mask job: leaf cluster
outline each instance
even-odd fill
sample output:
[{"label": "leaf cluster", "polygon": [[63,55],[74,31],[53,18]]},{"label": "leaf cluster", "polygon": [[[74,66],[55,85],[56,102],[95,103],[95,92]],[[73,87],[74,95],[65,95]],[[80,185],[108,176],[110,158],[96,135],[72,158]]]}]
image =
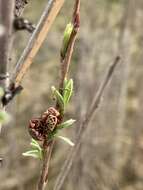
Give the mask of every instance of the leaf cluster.
[{"label": "leaf cluster", "polygon": [[[64,85],[63,94],[60,93],[53,85],[52,90],[53,95],[57,102],[60,107],[61,112],[62,110],[62,114],[64,113],[65,109],[65,108],[69,102],[73,93],[73,81],[72,79],[68,80],[67,79],[64,81]],[[62,136],[58,134],[60,130],[65,128],[69,128],[74,124],[75,120],[74,119],[70,119],[66,121],[65,121],[62,123],[57,125],[55,129],[48,134],[47,141],[49,141],[55,138],[61,139],[62,140],[71,146],[74,146],[74,144],[69,138],[65,137]],[[31,145],[31,149],[23,154],[23,156],[29,156],[35,158],[42,159],[43,155],[43,152],[41,147],[37,141],[33,139],[32,138],[30,145]]]}]

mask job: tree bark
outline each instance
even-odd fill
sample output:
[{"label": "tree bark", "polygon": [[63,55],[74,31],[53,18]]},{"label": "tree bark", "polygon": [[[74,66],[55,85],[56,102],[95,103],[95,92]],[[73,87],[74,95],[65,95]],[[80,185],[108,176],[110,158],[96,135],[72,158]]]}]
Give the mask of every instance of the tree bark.
[{"label": "tree bark", "polygon": [[8,64],[9,64],[11,60],[11,55],[12,41],[12,33],[13,17],[15,0],[9,0],[3,1],[5,0],[0,0],[0,22],[1,24],[4,28],[4,32],[0,37],[0,85],[4,87],[5,88],[7,84],[8,74],[7,69],[8,71]]}]

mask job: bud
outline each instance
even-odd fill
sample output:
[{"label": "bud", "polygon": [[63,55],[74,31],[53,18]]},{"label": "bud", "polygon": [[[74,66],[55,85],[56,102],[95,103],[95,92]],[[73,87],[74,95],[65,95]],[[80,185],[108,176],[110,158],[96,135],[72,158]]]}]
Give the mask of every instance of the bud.
[{"label": "bud", "polygon": [[49,134],[54,130],[59,123],[59,118],[60,114],[59,113],[54,107],[50,107],[47,111],[42,114],[42,116],[38,118],[34,118],[30,120],[29,127],[29,132],[33,139],[40,141],[43,141],[48,138]]},{"label": "bud", "polygon": [[69,24],[68,23],[64,32],[63,42],[61,50],[61,55],[62,59],[64,59],[66,54],[69,42],[73,29],[73,25],[74,24],[70,23]]}]

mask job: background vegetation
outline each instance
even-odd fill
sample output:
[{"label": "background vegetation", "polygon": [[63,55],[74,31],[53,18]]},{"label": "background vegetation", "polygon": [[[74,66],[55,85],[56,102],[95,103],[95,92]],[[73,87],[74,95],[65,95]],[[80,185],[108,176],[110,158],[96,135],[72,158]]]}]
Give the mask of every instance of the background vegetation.
[{"label": "background vegetation", "polygon": [[[142,31],[143,21],[143,0],[81,0],[81,27],[76,46],[72,62],[71,75],[75,83],[74,96],[68,108],[67,116],[74,118],[80,122],[89,106],[90,101],[99,85],[99,81],[103,78],[105,71],[116,55],[120,54],[122,59],[105,94],[99,110],[92,121],[85,135],[75,161],[62,190],[70,190],[74,189],[81,190],[112,190],[116,189],[129,190],[143,190],[143,122],[142,117],[143,109],[142,105],[143,97],[142,85],[143,65],[142,66],[143,54],[142,50],[143,44],[143,35]],[[9,110],[13,112],[12,116],[13,120],[2,131],[0,142],[0,153],[4,158],[4,162],[0,170],[0,190],[30,190],[34,189],[38,176],[37,170],[41,168],[39,162],[30,158],[22,157],[22,152],[28,149],[30,138],[27,128],[29,120],[33,117],[38,116],[50,106],[51,100],[51,85],[58,85],[59,65],[59,53],[62,40],[62,36],[65,26],[70,19],[72,13],[73,1],[66,1],[62,10],[56,20],[45,42],[23,82],[24,91],[18,96],[13,104],[9,106]],[[53,185],[63,163],[70,148],[65,144],[58,142],[55,147],[52,157],[52,161],[50,169],[49,188]],[[31,0],[25,11],[24,15],[36,24],[39,18],[45,5],[46,0]],[[15,39],[14,58],[16,61],[28,41],[30,34],[23,32],[19,32]],[[74,140],[78,125],[78,121],[75,127],[63,132]]]}]

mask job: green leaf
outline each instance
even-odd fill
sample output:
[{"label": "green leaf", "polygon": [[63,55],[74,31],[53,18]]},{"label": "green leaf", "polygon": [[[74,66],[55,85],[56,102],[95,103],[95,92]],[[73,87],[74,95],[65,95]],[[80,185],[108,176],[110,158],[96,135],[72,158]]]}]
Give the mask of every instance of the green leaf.
[{"label": "green leaf", "polygon": [[73,122],[74,124],[76,120],[71,119],[69,120],[68,120],[62,123],[57,126],[57,129],[68,128],[72,126],[73,124]]},{"label": "green leaf", "polygon": [[65,83],[65,85],[63,97],[65,105],[67,105],[73,93],[73,80],[71,79]]},{"label": "green leaf", "polygon": [[24,156],[28,156],[36,158],[42,159],[43,154],[42,151],[43,153],[42,149],[39,144],[36,140],[32,139],[30,144],[32,147],[32,149],[22,154]]},{"label": "green leaf", "polygon": [[73,25],[74,24],[70,23],[69,24],[68,23],[64,32],[63,43],[62,42],[61,55],[64,60],[67,51],[69,42],[73,29]]},{"label": "green leaf", "polygon": [[10,118],[9,114],[8,113],[4,111],[0,111],[0,123],[5,123],[9,122]]},{"label": "green leaf", "polygon": [[42,150],[39,144],[36,140],[32,139],[31,143],[29,144],[31,145],[33,149],[38,149],[36,150],[42,151]]},{"label": "green leaf", "polygon": [[32,138],[31,141],[32,143],[39,146],[39,144],[36,140]]},{"label": "green leaf", "polygon": [[28,151],[24,153],[22,153],[23,156],[32,157],[41,159],[42,157],[42,155],[40,151],[36,150],[31,150],[29,151]]},{"label": "green leaf", "polygon": [[64,80],[64,89],[65,89],[67,84],[69,80],[68,81],[66,77]]},{"label": "green leaf", "polygon": [[52,85],[52,90],[53,94],[56,98],[61,110],[64,110],[64,106],[65,108],[64,104],[64,100],[62,96],[58,90],[53,86]]},{"label": "green leaf", "polygon": [[59,138],[71,146],[74,146],[74,144],[69,138],[57,135],[55,136]]}]

